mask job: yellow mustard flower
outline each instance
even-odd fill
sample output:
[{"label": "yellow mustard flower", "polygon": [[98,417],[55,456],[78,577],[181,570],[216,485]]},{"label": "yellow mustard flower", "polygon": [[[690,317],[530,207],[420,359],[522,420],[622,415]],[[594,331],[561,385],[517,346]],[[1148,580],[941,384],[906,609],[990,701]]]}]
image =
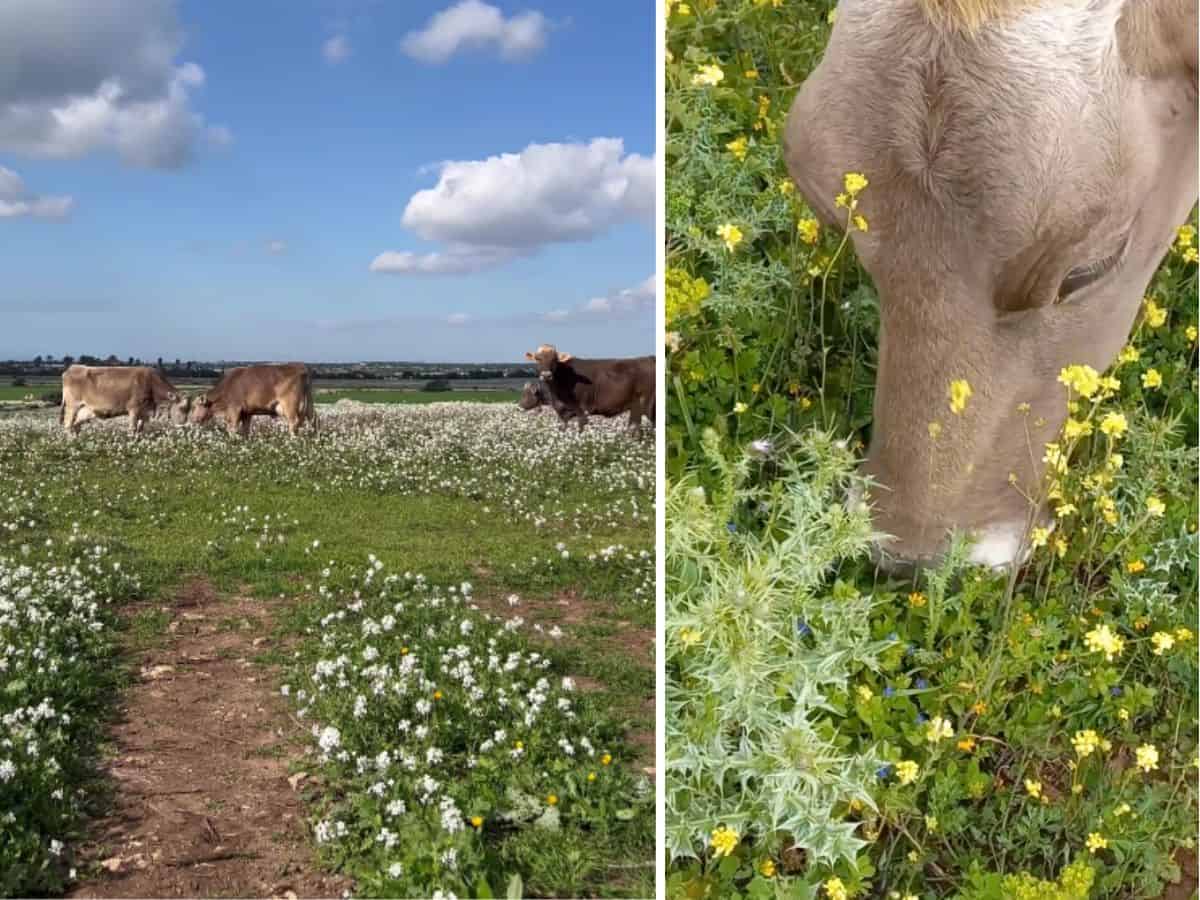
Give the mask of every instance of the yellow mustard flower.
[{"label": "yellow mustard flower", "polygon": [[1105,654],[1107,661],[1111,661],[1122,653],[1125,641],[1105,624],[1093,629],[1085,635],[1085,642],[1091,652],[1101,652]]},{"label": "yellow mustard flower", "polygon": [[1120,352],[1118,356],[1118,362],[1125,363],[1136,362],[1140,357],[1140,353],[1138,349],[1132,345],[1126,345]]},{"label": "yellow mustard flower", "polygon": [[1104,849],[1108,847],[1108,841],[1099,833],[1093,832],[1088,835],[1086,842],[1086,846],[1089,851],[1094,854],[1100,849]]},{"label": "yellow mustard flower", "polygon": [[738,832],[725,826],[721,825],[711,833],[711,843],[715,857],[728,857],[738,845],[740,839]]},{"label": "yellow mustard flower", "polygon": [[853,223],[858,230],[862,232],[869,232],[869,224],[866,218],[860,214],[856,214],[853,218]]},{"label": "yellow mustard flower", "polygon": [[1145,300],[1145,322],[1152,328],[1158,328],[1165,324],[1168,315],[1166,309],[1158,306],[1156,302],[1153,298],[1147,297]]},{"label": "yellow mustard flower", "polygon": [[726,223],[717,227],[716,231],[718,235],[724,242],[729,251],[733,252],[738,245],[743,241],[744,237],[742,231],[735,225],[731,223]]},{"label": "yellow mustard flower", "polygon": [[1151,642],[1153,646],[1152,654],[1161,656],[1175,645],[1175,637],[1170,632],[1160,631],[1154,633],[1151,637]]},{"label": "yellow mustard flower", "polygon": [[848,900],[848,892],[840,878],[834,877],[829,879],[825,882],[824,886],[828,900]]},{"label": "yellow mustard flower", "polygon": [[863,174],[855,172],[849,172],[844,175],[843,181],[845,192],[852,198],[857,197],[857,195],[869,185],[869,181]]},{"label": "yellow mustard flower", "polygon": [[922,592],[916,591],[910,593],[908,596],[909,605],[913,608],[919,608],[925,606],[927,602],[926,596]]},{"label": "yellow mustard flower", "polygon": [[973,391],[968,381],[964,379],[955,379],[950,382],[949,391],[950,408],[952,412],[957,415],[962,413],[965,409],[968,401],[972,395]]},{"label": "yellow mustard flower", "polygon": [[1155,389],[1161,387],[1163,382],[1161,374],[1156,369],[1152,368],[1143,373],[1141,378],[1141,382],[1144,388],[1149,389]]},{"label": "yellow mustard flower", "polygon": [[902,760],[896,764],[896,772],[899,782],[902,786],[911,784],[916,781],[919,774],[919,764],[914,761],[908,760]]},{"label": "yellow mustard flower", "polygon": [[693,86],[714,86],[720,83],[724,78],[724,73],[721,67],[716,64],[709,64],[700,67],[692,79]]},{"label": "yellow mustard flower", "polygon": [[927,722],[926,731],[926,739],[931,743],[935,743],[940,740],[945,739],[952,738],[954,735],[953,727],[949,720],[940,716],[935,716]]},{"label": "yellow mustard flower", "polygon": [[1113,438],[1119,438],[1124,435],[1128,428],[1128,423],[1124,413],[1110,412],[1105,415],[1100,424],[1100,431]]},{"label": "yellow mustard flower", "polygon": [[774,861],[768,858],[763,861],[759,866],[759,870],[762,875],[767,878],[773,878],[775,875],[777,870]]},{"label": "yellow mustard flower", "polygon": [[748,150],[748,142],[746,136],[740,136],[734,140],[727,143],[726,148],[734,157],[740,161],[745,160]]},{"label": "yellow mustard flower", "polygon": [[1024,786],[1027,794],[1034,799],[1040,799],[1042,795],[1042,785],[1039,780],[1025,779]]},{"label": "yellow mustard flower", "polygon": [[1189,325],[1185,330],[1185,335],[1190,343],[1196,343],[1200,333],[1195,325]]},{"label": "yellow mustard flower", "polygon": [[817,220],[811,217],[806,217],[799,220],[797,227],[801,240],[805,243],[811,245],[815,244],[819,240],[820,226]]},{"label": "yellow mustard flower", "polygon": [[1164,502],[1156,496],[1151,495],[1146,502],[1146,509],[1149,515],[1156,518],[1164,517],[1166,508]]},{"label": "yellow mustard flower", "polygon": [[1156,747],[1152,744],[1143,744],[1136,749],[1136,765],[1145,773],[1149,773],[1158,768],[1159,758],[1159,753]]},{"label": "yellow mustard flower", "polygon": [[1100,741],[1099,737],[1095,731],[1091,729],[1078,731],[1072,738],[1072,744],[1077,754],[1080,758],[1086,757],[1093,753],[1100,745]]},{"label": "yellow mustard flower", "polygon": [[1057,380],[1084,398],[1091,398],[1100,388],[1100,380],[1099,373],[1089,365],[1071,365],[1062,369]]}]

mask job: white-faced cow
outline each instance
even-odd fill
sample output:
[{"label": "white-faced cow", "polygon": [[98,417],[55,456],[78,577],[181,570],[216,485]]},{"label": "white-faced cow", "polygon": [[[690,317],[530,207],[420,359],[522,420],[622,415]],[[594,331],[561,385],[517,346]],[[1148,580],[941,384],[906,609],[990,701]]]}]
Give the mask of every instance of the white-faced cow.
[{"label": "white-faced cow", "polygon": [[577,419],[580,431],[586,426],[588,415],[614,416],[629,411],[629,430],[636,430],[643,416],[654,422],[656,386],[655,358],[651,356],[620,359],[581,359],[558,351],[554,346],[543,344],[534,352],[526,352],[525,357],[536,364],[539,378],[547,387],[552,400]]},{"label": "white-faced cow", "polygon": [[[1189,0],[841,0],[826,52],[793,101],[784,142],[788,169],[803,196],[828,224],[846,225],[845,174],[862,173],[870,183],[857,199],[870,230],[851,229],[855,250],[880,295],[881,319],[873,428],[865,469],[883,488],[872,493],[874,525],[889,536],[881,548],[884,563],[929,561],[941,555],[951,529],[975,534],[974,561],[999,567],[1022,558],[1028,527],[1048,516],[1028,504],[1043,479],[1042,446],[1057,437],[1067,412],[1058,372],[1073,363],[1105,370],[1127,339],[1152,275],[1197,199],[1197,5]],[[974,392],[961,415],[947,408],[948,385],[961,378]],[[931,422],[942,428],[932,447]]]},{"label": "white-faced cow", "polygon": [[174,423],[186,422],[187,402],[161,372],[154,368],[142,366],[115,367],[98,367],[74,364],[62,374],[62,394],[61,423],[70,435],[78,434],[81,423],[93,418],[102,419],[128,415],[130,434],[140,434],[146,420],[165,407]]},{"label": "white-faced cow", "polygon": [[192,400],[191,422],[198,424],[207,423],[216,417],[224,420],[230,433],[248,434],[252,417],[257,415],[282,416],[287,422],[292,436],[296,435],[301,425],[308,423],[315,430],[316,418],[310,370],[303,363],[267,364],[232,368],[224,372],[213,387]]}]

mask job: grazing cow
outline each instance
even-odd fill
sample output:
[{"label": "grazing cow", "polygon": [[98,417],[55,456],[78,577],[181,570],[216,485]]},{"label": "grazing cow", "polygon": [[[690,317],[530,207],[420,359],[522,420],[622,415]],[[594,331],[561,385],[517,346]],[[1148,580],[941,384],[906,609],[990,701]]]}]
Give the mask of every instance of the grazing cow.
[{"label": "grazing cow", "polygon": [[540,345],[536,352],[525,354],[526,358],[536,363],[540,380],[547,387],[553,403],[558,404],[577,419],[580,431],[586,426],[588,414],[612,417],[628,411],[630,431],[636,430],[643,415],[654,421],[656,380],[654,357],[584,360],[557,351],[552,345]]},{"label": "grazing cow", "polygon": [[554,410],[560,421],[560,425],[565,428],[571,419],[576,417],[576,413],[573,408],[558,400],[552,395],[546,383],[540,379],[536,382],[531,382],[524,385],[522,395],[518,402],[520,408],[527,411],[546,406]]},{"label": "grazing cow", "polygon": [[[953,529],[975,534],[973,561],[999,567],[1025,558],[1028,528],[1052,518],[1025,498],[1041,496],[1043,444],[1056,440],[1067,413],[1059,371],[1076,363],[1104,371],[1126,341],[1153,273],[1197,199],[1197,5],[1186,0],[841,0],[827,49],[792,104],[784,136],[785,161],[799,191],[825,223],[845,228],[852,214],[866,219],[849,227],[857,256],[875,282],[881,306],[874,417],[865,471],[883,487],[873,499],[874,525],[888,536],[879,548],[885,566],[927,562],[939,558]],[[965,408],[954,413],[947,402],[949,384],[966,380],[973,392]],[[846,173],[862,173],[870,183],[846,185]]]},{"label": "grazing cow", "polygon": [[186,421],[187,410],[186,401],[158,369],[143,366],[115,367],[96,367],[76,364],[71,366],[62,374],[62,402],[60,422],[69,434],[77,435],[82,422],[95,418],[102,419],[128,415],[130,434],[140,434],[146,420],[164,406],[168,407],[171,420],[178,424]]},{"label": "grazing cow", "polygon": [[307,422],[315,430],[316,416],[313,398],[311,374],[305,365],[298,363],[257,365],[233,368],[225,371],[211,389],[193,399],[191,422],[202,425],[217,416],[224,419],[230,433],[249,434],[250,419],[256,415],[283,416],[287,421],[291,434],[296,435],[301,425]]}]

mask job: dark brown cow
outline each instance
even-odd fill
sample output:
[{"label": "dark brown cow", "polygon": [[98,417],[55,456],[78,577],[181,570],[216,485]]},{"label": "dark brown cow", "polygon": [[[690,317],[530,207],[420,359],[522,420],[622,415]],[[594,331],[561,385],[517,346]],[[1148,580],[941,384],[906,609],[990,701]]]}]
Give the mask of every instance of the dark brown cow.
[{"label": "dark brown cow", "polygon": [[547,386],[553,401],[559,403],[576,418],[582,432],[589,414],[611,417],[629,411],[629,430],[636,430],[644,414],[653,423],[656,409],[656,377],[655,360],[653,356],[618,359],[581,359],[557,351],[555,347],[543,344],[534,352],[525,354],[526,358],[536,363],[540,380]]},{"label": "dark brown cow", "polygon": [[179,424],[186,420],[187,402],[168,380],[156,369],[143,366],[115,367],[95,367],[75,364],[69,367],[62,375],[62,395],[61,422],[69,434],[78,434],[81,423],[93,418],[105,419],[125,415],[129,415],[129,430],[131,434],[140,434],[147,418],[157,413],[160,406],[169,406],[171,420]]},{"label": "dark brown cow", "polygon": [[223,418],[231,433],[248,434],[251,418],[256,415],[283,416],[287,421],[291,434],[296,435],[301,425],[307,422],[315,429],[316,416],[313,398],[311,373],[303,363],[257,365],[233,368],[225,371],[212,388],[194,399],[190,421],[203,425],[215,416]]}]

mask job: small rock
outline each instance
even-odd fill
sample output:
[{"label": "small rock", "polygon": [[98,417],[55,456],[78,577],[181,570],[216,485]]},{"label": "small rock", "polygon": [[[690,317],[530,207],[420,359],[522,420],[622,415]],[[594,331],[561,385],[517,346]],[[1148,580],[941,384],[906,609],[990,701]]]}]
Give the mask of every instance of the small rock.
[{"label": "small rock", "polygon": [[141,671],[141,676],[146,679],[153,680],[159,679],[170,673],[174,672],[174,667],[169,665],[158,665],[148,668],[143,667]]},{"label": "small rock", "polygon": [[304,781],[307,776],[306,772],[302,771],[288,777],[288,781],[293,790],[297,790],[300,783]]}]

